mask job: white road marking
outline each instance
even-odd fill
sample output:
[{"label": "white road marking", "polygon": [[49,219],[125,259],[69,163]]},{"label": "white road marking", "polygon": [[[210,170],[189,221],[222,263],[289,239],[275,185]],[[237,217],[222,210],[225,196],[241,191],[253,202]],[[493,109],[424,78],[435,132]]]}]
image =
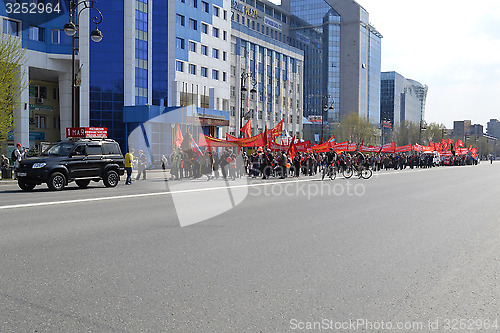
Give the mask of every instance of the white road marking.
[{"label": "white road marking", "polygon": [[303,179],[305,180],[284,181],[268,183],[227,186],[185,190],[160,192],[137,194],[124,195],[105,197],[94,198],[80,199],[57,201],[33,203],[20,204],[0,206],[0,210],[3,209],[11,209],[33,207],[49,206],[54,205],[70,204],[92,202],[106,200],[115,200],[132,198],[136,198],[156,196],[177,194],[195,192],[199,192],[217,190],[223,190],[239,188],[244,187],[249,187],[266,186],[287,183],[285,184],[292,183],[307,182],[312,181],[317,179]]},{"label": "white road marking", "polygon": [[[320,178],[311,178],[309,179],[304,179],[289,181],[282,181],[266,183],[241,185],[217,187],[172,191],[124,195],[105,197],[57,201],[45,202],[20,204],[0,206],[0,210],[47,206],[69,204],[74,204],[107,200],[116,200],[132,198],[136,198],[156,196],[197,192],[219,190],[236,189],[234,188],[268,186],[273,185],[306,182],[317,181],[321,181]],[[434,170],[445,169],[446,168],[433,168],[431,169],[423,169],[405,170],[382,172],[377,172],[373,174],[374,177],[382,175],[390,175]],[[336,177],[339,179],[346,179],[343,177]],[[452,168],[458,168],[458,166],[453,166]],[[356,179],[354,175],[352,179]],[[446,169],[451,169],[448,166]]]}]

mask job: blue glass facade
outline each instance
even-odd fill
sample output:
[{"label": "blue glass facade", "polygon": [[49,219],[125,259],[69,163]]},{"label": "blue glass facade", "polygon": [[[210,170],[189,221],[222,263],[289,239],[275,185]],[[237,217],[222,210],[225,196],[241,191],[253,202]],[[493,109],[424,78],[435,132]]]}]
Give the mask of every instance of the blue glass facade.
[{"label": "blue glass facade", "polygon": [[90,126],[103,127],[108,127],[108,136],[122,143],[125,143],[125,130],[123,122],[124,90],[124,4],[123,1],[112,0],[99,2],[99,7],[104,17],[103,22],[98,26],[103,33],[104,37],[100,43],[90,43]]},{"label": "blue glass facade", "polygon": [[323,114],[323,96],[329,96],[329,104],[334,101],[334,110],[324,115],[327,121],[339,122],[340,90],[340,29],[341,17],[332,7],[322,0],[299,0],[290,2],[291,13],[299,19],[292,18],[292,44],[305,51],[304,89],[304,116]]},{"label": "blue glass facade", "polygon": [[14,14],[13,12],[7,13],[7,3],[14,3],[17,1],[4,1],[0,3],[0,15],[4,17],[2,20],[2,32],[14,35],[22,36],[23,47],[32,50],[46,53],[61,54],[72,54],[72,39],[63,32],[63,25],[69,22],[69,0],[61,0],[58,7],[60,12],[51,12],[51,14]]},{"label": "blue glass facade", "polygon": [[152,53],[152,105],[165,106],[169,104],[167,102],[168,90],[168,27],[166,19],[168,16],[168,1],[153,1],[153,8],[152,12],[153,24],[152,44],[153,42]]}]

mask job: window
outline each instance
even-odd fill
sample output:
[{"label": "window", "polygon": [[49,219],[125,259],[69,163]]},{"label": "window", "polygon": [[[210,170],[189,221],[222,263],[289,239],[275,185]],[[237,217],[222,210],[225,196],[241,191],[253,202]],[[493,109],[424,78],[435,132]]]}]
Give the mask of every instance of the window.
[{"label": "window", "polygon": [[121,151],[118,144],[114,143],[109,143],[106,142],[102,143],[102,151],[103,155],[116,155],[121,154]]},{"label": "window", "polygon": [[185,24],[185,17],[183,15],[177,14],[176,15],[176,24],[182,26],[186,25]]},{"label": "window", "polygon": [[223,72],[223,79],[221,79],[225,82],[227,79],[227,73],[225,72]]},{"label": "window", "polygon": [[37,128],[44,129],[48,128],[47,127],[47,121],[46,116],[40,115],[36,115],[35,117],[36,125],[37,123]]},{"label": "window", "polygon": [[209,13],[209,4],[207,2],[203,1],[202,2],[202,10],[208,13]]},{"label": "window", "polygon": [[208,77],[208,69],[205,67],[201,67],[201,76],[206,77]]},{"label": "window", "polygon": [[4,18],[3,21],[3,33],[15,36],[19,36],[19,22],[12,20]]},{"label": "window", "polygon": [[235,86],[231,86],[230,89],[230,95],[231,97],[235,97],[236,95],[236,88]]},{"label": "window", "polygon": [[205,45],[201,45],[201,54],[207,56],[208,54],[208,47]]},{"label": "window", "polygon": [[55,44],[60,44],[60,34],[61,30],[57,29],[53,29],[52,32],[52,43]]},{"label": "window", "polygon": [[219,71],[214,69],[212,72],[212,79],[219,80]]},{"label": "window", "polygon": [[189,41],[189,51],[192,52],[197,52],[196,49],[196,43],[192,41]]},{"label": "window", "polygon": [[190,27],[192,30],[197,30],[198,28],[198,24],[197,20],[191,19],[190,17],[189,21]]},{"label": "window", "polygon": [[176,40],[176,45],[178,49],[184,49],[185,47],[185,40],[181,38],[177,37]]},{"label": "window", "polygon": [[223,33],[223,40],[227,40],[227,31],[224,30]]},{"label": "window", "polygon": [[204,23],[201,24],[202,30],[202,31],[204,34],[208,34],[208,25]]},{"label": "window", "polygon": [[218,7],[214,5],[213,8],[213,12],[216,17],[219,17],[220,15],[220,11],[219,7]]},{"label": "window", "polygon": [[231,70],[230,68],[231,72],[231,75],[234,76],[236,75],[236,67],[233,65],[231,65]]},{"label": "window", "polygon": [[29,39],[35,41],[39,41],[43,42],[45,39],[44,37],[45,29],[37,26],[30,25],[29,28]]},{"label": "window", "polygon": [[214,58],[218,59],[219,57],[219,50],[215,48],[213,48],[213,58]]},{"label": "window", "polygon": [[88,155],[100,155],[104,154],[102,152],[101,146],[97,145],[87,145],[86,150],[85,150]]},{"label": "window", "polygon": [[46,99],[47,97],[47,88],[46,86],[30,85],[29,88],[29,97],[34,98],[39,98]]},{"label": "window", "polygon": [[190,5],[195,8],[199,7],[198,6],[198,0],[190,0]]},{"label": "window", "polygon": [[227,57],[227,52],[225,51],[223,51],[223,61],[226,61]]},{"label": "window", "polygon": [[227,12],[225,9],[223,12],[223,19],[226,20],[227,20]]},{"label": "window", "polygon": [[54,116],[53,119],[53,128],[56,129],[60,129],[60,117],[58,116]]},{"label": "window", "polygon": [[213,35],[214,37],[219,38],[219,29],[214,27],[213,30]]},{"label": "window", "polygon": [[59,89],[57,88],[53,88],[53,99],[55,100],[59,100]]},{"label": "window", "polygon": [[176,70],[180,72],[183,72],[184,71],[183,67],[184,63],[181,61],[176,61]]},{"label": "window", "polygon": [[192,64],[189,64],[189,73],[195,75],[196,75],[196,65]]}]

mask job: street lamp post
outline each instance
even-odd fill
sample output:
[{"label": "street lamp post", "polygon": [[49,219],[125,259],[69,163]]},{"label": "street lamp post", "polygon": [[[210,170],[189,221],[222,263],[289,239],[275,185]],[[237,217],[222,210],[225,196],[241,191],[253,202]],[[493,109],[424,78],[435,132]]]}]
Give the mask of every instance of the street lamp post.
[{"label": "street lamp post", "polygon": [[[257,83],[257,82],[253,73],[251,72],[244,72],[241,74],[240,89],[240,119],[239,123],[240,133],[240,137],[242,136],[241,129],[243,126],[243,119],[244,115],[243,110],[243,104],[244,94],[247,90],[245,86],[245,81],[246,79],[250,79],[250,83],[252,86],[250,93],[256,93],[256,91],[255,87]],[[247,115],[249,115],[249,112],[247,112]]]},{"label": "street lamp post", "polygon": [[[330,95],[325,95],[323,96],[322,97],[322,109],[321,128],[321,139],[320,143],[322,144],[324,139],[324,124],[325,114],[328,115],[327,111],[333,111],[334,109],[334,101],[331,97]],[[331,104],[330,102],[331,99]]]},{"label": "street lamp post", "polygon": [[[66,23],[63,28],[65,33],[72,38],[72,127],[76,127],[80,125],[76,114],[75,101],[76,78],[75,75],[75,51],[80,49],[76,45],[76,39],[79,39],[78,33],[79,29],[79,17],[82,11],[86,9],[95,9],[99,15],[92,18],[92,22],[96,25],[96,29],[91,32],[90,35],[91,39],[95,42],[100,42],[103,37],[102,32],[98,29],[98,25],[102,22],[103,17],[101,11],[95,7],[96,0],[84,0],[77,2],[74,0],[70,0],[70,22]],[[79,5],[83,7],[77,12]]]},{"label": "street lamp post", "polygon": [[426,128],[424,120],[422,120],[420,121],[419,132],[419,144],[422,144],[422,131],[425,130],[426,130]]}]

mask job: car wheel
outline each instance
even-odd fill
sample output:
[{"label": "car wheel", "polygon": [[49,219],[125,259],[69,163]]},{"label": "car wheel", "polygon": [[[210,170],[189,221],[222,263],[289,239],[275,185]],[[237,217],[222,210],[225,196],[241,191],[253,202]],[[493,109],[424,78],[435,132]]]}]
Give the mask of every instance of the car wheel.
[{"label": "car wheel", "polygon": [[18,182],[18,186],[23,190],[25,191],[29,191],[33,190],[36,185],[37,184],[31,183],[30,183],[23,181],[19,180]]},{"label": "car wheel", "polygon": [[105,176],[103,180],[105,186],[108,187],[116,187],[119,181],[119,176],[117,172],[113,170],[108,170],[110,171],[107,171]]},{"label": "car wheel", "polygon": [[76,183],[78,187],[83,189],[87,188],[90,183],[90,180],[88,179],[84,179],[86,180],[76,180],[75,183]]},{"label": "car wheel", "polygon": [[60,191],[60,190],[64,189],[64,188],[66,184],[66,178],[63,173],[57,172],[53,172],[49,177],[47,184],[50,190]]}]

